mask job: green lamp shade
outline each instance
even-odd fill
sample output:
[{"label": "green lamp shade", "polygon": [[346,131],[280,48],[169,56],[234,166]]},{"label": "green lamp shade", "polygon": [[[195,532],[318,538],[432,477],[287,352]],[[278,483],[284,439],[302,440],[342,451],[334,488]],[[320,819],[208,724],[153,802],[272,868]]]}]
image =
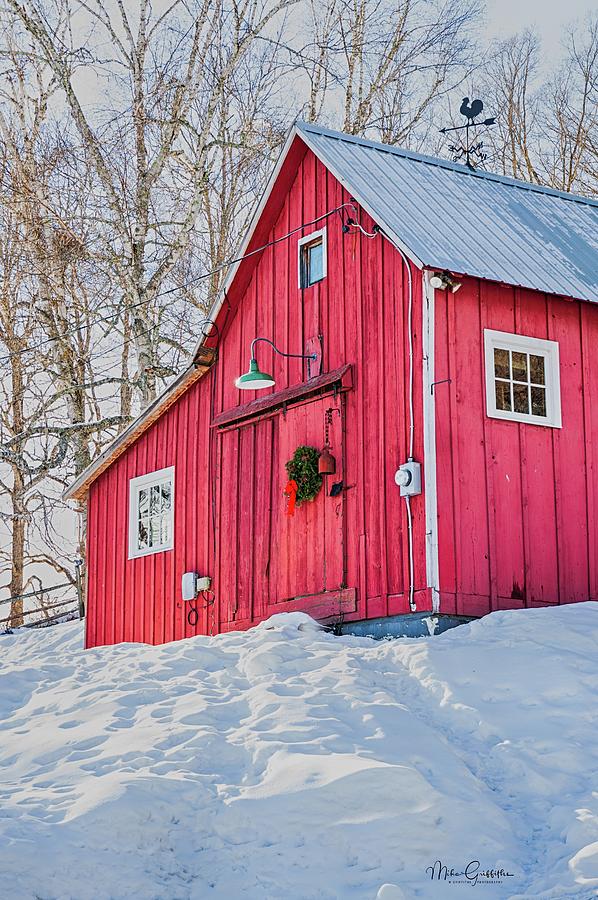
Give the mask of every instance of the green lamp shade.
[{"label": "green lamp shade", "polygon": [[256,359],[251,358],[248,372],[238,377],[235,382],[236,387],[243,390],[258,390],[273,386],[276,383],[271,375],[261,372]]}]

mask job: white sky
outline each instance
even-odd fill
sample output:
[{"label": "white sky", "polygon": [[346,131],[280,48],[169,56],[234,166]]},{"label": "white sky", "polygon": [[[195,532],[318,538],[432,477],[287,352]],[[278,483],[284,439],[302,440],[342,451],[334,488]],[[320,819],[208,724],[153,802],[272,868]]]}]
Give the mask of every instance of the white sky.
[{"label": "white sky", "polygon": [[489,38],[504,38],[527,27],[536,27],[542,40],[543,50],[543,57],[546,61],[553,55],[559,55],[561,41],[567,26],[576,19],[583,19],[596,5],[589,0],[523,0],[485,0],[487,12],[487,34]]}]

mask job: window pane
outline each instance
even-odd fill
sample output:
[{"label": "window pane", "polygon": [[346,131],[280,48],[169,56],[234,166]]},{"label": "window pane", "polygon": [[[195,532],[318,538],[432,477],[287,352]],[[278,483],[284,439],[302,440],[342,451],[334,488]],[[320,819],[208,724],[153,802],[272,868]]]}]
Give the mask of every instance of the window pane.
[{"label": "window pane", "polygon": [[150,500],[150,515],[154,516],[160,512],[160,485],[155,485],[151,487]]},{"label": "window pane", "polygon": [[528,381],[527,353],[513,352],[512,355],[512,378],[516,381]]},{"label": "window pane", "polygon": [[307,250],[308,258],[308,284],[310,285],[322,279],[323,277],[323,242],[321,241],[308,246]]},{"label": "window pane", "polygon": [[545,364],[544,357],[536,355],[530,355],[530,379],[532,383],[540,385],[545,385],[545,370],[544,366]]},{"label": "window pane", "polygon": [[142,550],[148,548],[148,519],[144,519],[138,521],[138,549]]},{"label": "window pane", "polygon": [[498,348],[494,348],[494,360],[495,376],[499,378],[504,378],[508,379],[510,377],[509,364],[509,354],[508,350]]},{"label": "window pane", "polygon": [[[513,389],[514,411],[518,413],[530,414],[529,406],[528,389],[527,385],[514,384]],[[513,361],[513,367],[515,364]]]},{"label": "window pane", "polygon": [[136,505],[137,518],[131,524],[131,528],[135,530],[134,538],[135,550],[141,553],[157,551],[171,544],[172,540],[173,491],[174,487],[172,475],[166,478],[137,488]]},{"label": "window pane", "polygon": [[539,387],[531,387],[532,414],[547,417],[546,404],[546,392],[545,388]]},{"label": "window pane", "polygon": [[510,385],[508,382],[500,381],[496,381],[495,385],[496,391],[496,406],[498,410],[511,411]]},{"label": "window pane", "polygon": [[139,517],[141,517],[148,514],[149,510],[149,495],[147,489],[141,489],[139,492],[138,513]]},{"label": "window pane", "polygon": [[150,539],[149,543],[151,547],[157,547],[160,543],[160,521],[161,521],[159,516],[151,517],[150,524]]}]

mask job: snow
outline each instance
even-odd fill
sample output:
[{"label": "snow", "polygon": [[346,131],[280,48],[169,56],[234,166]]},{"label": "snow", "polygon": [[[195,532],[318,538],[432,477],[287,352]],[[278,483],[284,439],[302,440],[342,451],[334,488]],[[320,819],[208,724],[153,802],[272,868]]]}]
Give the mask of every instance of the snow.
[{"label": "snow", "polygon": [[[590,898],[598,894],[597,689],[598,603],[586,603],[559,608],[497,613],[439,636],[388,641],[331,636],[300,612],[276,616],[249,632],[186,640],[158,648],[130,644],[84,651],[79,623],[0,637],[0,868],[2,897],[53,900],[103,900],[107,898],[253,900],[403,900],[467,896],[489,898]],[[510,874],[466,883],[432,880],[435,862],[459,872],[477,859],[481,871],[502,869]]]}]

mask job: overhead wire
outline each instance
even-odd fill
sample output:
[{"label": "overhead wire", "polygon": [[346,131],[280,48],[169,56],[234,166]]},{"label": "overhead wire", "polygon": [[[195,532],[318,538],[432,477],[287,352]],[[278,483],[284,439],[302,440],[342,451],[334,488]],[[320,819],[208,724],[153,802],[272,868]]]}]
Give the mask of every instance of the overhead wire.
[{"label": "overhead wire", "polygon": [[[71,385],[49,400],[51,403],[67,395],[73,391],[87,389],[96,386],[95,380],[109,373],[113,373],[119,362],[115,361],[107,367],[93,372],[94,381],[90,381]],[[130,344],[137,338],[153,331],[160,326],[160,323],[155,323],[147,329],[124,340],[120,345],[121,347]],[[28,385],[15,393],[11,393],[6,402],[10,404],[32,392],[31,387]],[[219,331],[215,323],[206,316],[196,325],[206,337],[207,333],[205,330],[208,325],[215,328]],[[125,380],[115,375],[113,381],[115,385]],[[19,440],[20,435],[13,435],[11,441]],[[86,424],[93,425],[94,422],[80,424]],[[32,395],[34,401],[37,398]],[[93,358],[87,361],[92,362]],[[47,407],[45,411],[50,411]],[[40,410],[38,407],[38,414]]]},{"label": "overhead wire", "polygon": [[[346,208],[355,209],[355,205],[351,203],[344,203],[307,222],[303,222],[299,226],[251,251],[223,262],[210,271],[204,272],[180,284],[154,294],[150,302],[161,297],[180,291],[216,274],[231,266],[250,258],[287,239],[305,228],[316,224]],[[66,337],[92,327],[103,322],[118,321],[119,310],[108,315],[99,317],[83,324],[67,330],[62,333],[61,337]],[[34,351],[55,342],[56,338],[47,338],[31,346],[10,352],[4,356],[0,357],[0,363],[8,361],[15,356]],[[145,299],[127,305],[126,309],[131,310],[149,302]]]},{"label": "overhead wire", "polygon": [[[324,219],[336,214],[342,218],[341,213],[343,209],[348,208],[356,212],[355,201],[343,203],[310,221],[305,222],[286,233],[247,253],[223,263],[210,272],[204,273],[189,280],[185,284],[174,287],[154,296],[158,297],[167,294],[172,293],[220,271],[229,266],[262,252],[270,246],[277,244],[287,239],[305,228],[318,223]],[[53,337],[34,345],[10,353],[0,358],[0,362],[7,361],[16,355],[24,354],[56,341]],[[146,329],[130,336],[122,341],[120,346],[125,346],[159,328],[161,323],[154,323]],[[66,337],[70,333],[77,333],[83,328],[88,328],[100,322],[112,319],[116,320],[118,313],[113,313],[108,316],[98,318],[62,334]],[[94,379],[113,372],[117,365],[117,361],[93,373]],[[377,233],[369,234],[360,225],[356,219],[348,218],[344,224],[358,228],[367,237],[375,237]],[[12,403],[31,391],[27,386],[15,394],[11,394],[8,402]],[[203,330],[208,325],[215,326],[214,322],[206,317],[196,325],[205,334]],[[82,389],[93,385],[93,382],[69,386],[73,390]],[[66,395],[70,392],[67,387],[62,395]],[[87,363],[91,363],[96,357],[92,356]],[[130,309],[140,304],[134,304],[126,308]],[[114,383],[119,383],[117,378]]]}]

